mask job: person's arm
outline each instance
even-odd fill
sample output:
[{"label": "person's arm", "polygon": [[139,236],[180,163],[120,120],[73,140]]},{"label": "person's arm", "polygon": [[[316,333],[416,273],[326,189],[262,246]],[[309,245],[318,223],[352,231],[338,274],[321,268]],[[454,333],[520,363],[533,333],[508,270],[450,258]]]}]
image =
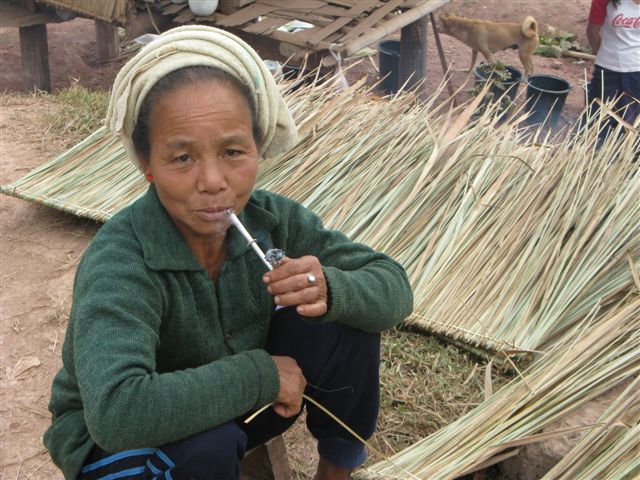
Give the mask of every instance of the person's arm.
[{"label": "person's arm", "polygon": [[586,35],[593,53],[596,56],[600,48],[601,40],[601,30],[606,18],[608,0],[592,0],[586,32]]},{"label": "person's arm", "polygon": [[589,42],[593,55],[597,55],[600,48],[601,40],[601,29],[602,25],[594,24],[589,22],[586,31],[587,38]]},{"label": "person's arm", "polygon": [[[283,199],[274,207],[279,213],[282,238],[273,238],[274,246],[284,248],[287,256],[295,261],[310,262],[309,257],[315,257],[321,266],[322,277],[326,283],[327,311],[322,315],[310,315],[310,321],[336,321],[366,331],[377,332],[393,327],[411,314],[413,307],[413,294],[405,272],[402,266],[384,254],[375,251],[365,245],[353,242],[340,232],[325,229],[317,216],[298,204],[289,200]],[[287,262],[280,269],[290,268],[291,263]],[[275,270],[266,277],[278,274]]]},{"label": "person's arm", "polygon": [[[140,253],[135,252],[136,244],[111,236],[93,244],[78,269],[70,325],[73,330],[73,354],[74,372],[82,398],[85,420],[92,439],[105,450],[113,452],[144,447],[153,447],[179,440],[228,421],[274,400],[279,390],[278,370],[268,353],[263,350],[246,351],[189,368],[163,373],[157,372],[156,353],[160,347],[160,331],[163,319],[168,318],[170,308],[177,299],[168,299],[162,278],[147,269]],[[175,355],[178,359],[182,353],[176,350]]]}]

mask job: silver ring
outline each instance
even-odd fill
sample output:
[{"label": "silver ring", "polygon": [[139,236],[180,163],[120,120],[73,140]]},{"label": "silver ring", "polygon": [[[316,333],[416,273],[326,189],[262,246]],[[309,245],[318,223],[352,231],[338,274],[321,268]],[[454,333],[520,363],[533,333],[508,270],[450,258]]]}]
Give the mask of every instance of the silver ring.
[{"label": "silver ring", "polygon": [[316,280],[316,278],[314,274],[312,273],[307,273],[306,275],[309,286],[315,284]]}]

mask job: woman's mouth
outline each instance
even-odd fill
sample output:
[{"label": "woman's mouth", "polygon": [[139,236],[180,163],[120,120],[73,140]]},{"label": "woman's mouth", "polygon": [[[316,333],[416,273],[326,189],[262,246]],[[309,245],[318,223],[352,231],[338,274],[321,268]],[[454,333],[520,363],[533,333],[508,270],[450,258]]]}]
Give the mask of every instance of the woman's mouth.
[{"label": "woman's mouth", "polygon": [[229,222],[228,213],[226,212],[230,209],[227,207],[215,207],[213,208],[208,208],[198,209],[194,210],[197,217],[206,222],[220,222],[224,221]]}]

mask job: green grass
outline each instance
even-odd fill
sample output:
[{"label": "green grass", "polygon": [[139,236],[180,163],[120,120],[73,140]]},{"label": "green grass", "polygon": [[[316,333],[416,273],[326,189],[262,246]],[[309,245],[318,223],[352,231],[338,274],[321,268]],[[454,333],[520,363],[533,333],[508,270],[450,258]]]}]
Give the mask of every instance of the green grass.
[{"label": "green grass", "polygon": [[[381,408],[377,432],[373,443],[386,455],[402,450],[460,417],[484,400],[484,378],[488,360],[445,342],[436,337],[399,328],[383,333],[381,352]],[[494,366],[492,372],[492,382],[494,392],[513,376],[505,370],[499,370]]]},{"label": "green grass", "polygon": [[25,141],[40,143],[43,158],[47,160],[63,152],[78,143],[103,125],[109,99],[109,92],[99,89],[90,90],[76,82],[69,87],[50,94],[41,90],[34,93],[22,93],[0,92],[0,105],[3,121],[8,122],[16,122],[20,125],[19,134],[25,137]]},{"label": "green grass", "polygon": [[59,107],[44,112],[44,122],[47,126],[46,130],[49,141],[56,143],[61,142],[64,148],[71,147],[103,125],[109,99],[109,92],[102,90],[89,90],[75,82],[71,87],[60,90],[54,94],[39,93]]},{"label": "green grass", "polygon": [[[399,327],[382,333],[381,344],[381,403],[377,429],[373,438],[368,441],[387,457],[402,450],[459,418],[484,400],[484,379],[488,358],[479,356],[433,336]],[[293,469],[293,478],[297,480],[308,480],[314,477],[315,467],[312,459],[316,456],[315,445],[306,429],[303,421],[299,420],[291,430],[285,434],[290,463]],[[492,384],[494,393],[514,376],[510,371],[492,365]],[[370,448],[367,464],[372,464],[381,459]]]}]

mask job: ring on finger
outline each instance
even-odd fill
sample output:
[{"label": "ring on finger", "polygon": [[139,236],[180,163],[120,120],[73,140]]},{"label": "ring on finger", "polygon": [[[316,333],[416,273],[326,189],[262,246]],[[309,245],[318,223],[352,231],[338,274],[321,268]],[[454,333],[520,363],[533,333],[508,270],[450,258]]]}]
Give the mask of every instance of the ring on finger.
[{"label": "ring on finger", "polygon": [[314,274],[312,273],[307,273],[306,276],[307,280],[309,285],[314,285],[316,281],[316,278]]}]

